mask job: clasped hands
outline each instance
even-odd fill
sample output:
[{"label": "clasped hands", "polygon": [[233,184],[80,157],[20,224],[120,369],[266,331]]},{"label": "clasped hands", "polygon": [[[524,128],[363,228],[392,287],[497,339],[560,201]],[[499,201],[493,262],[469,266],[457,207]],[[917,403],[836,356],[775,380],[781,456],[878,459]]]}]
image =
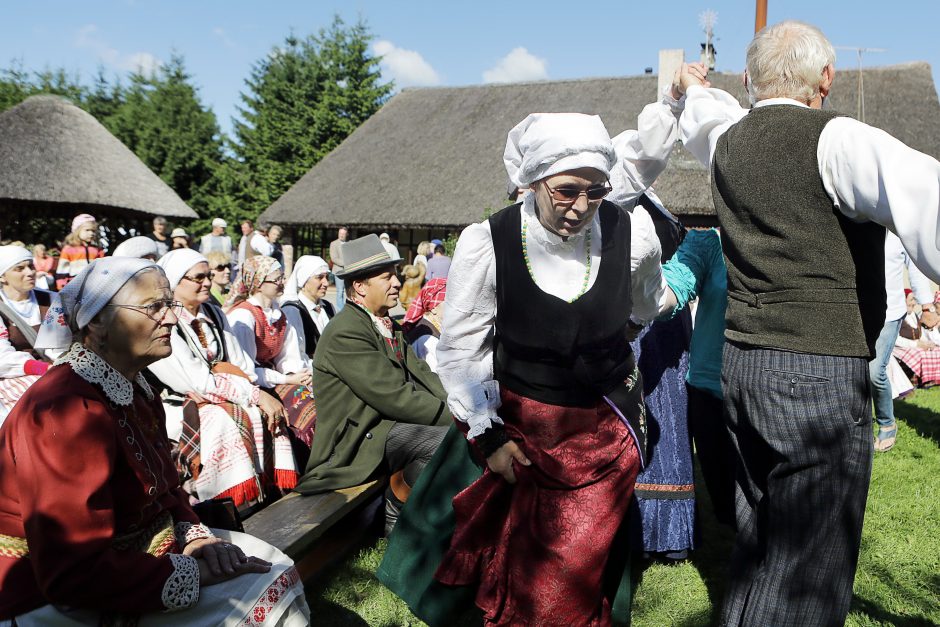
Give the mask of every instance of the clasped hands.
[{"label": "clasped hands", "polygon": [[693,85],[697,85],[705,87],[710,87],[710,83],[707,79],[708,73],[708,68],[702,62],[695,62],[693,63],[683,63],[677,70],[674,76],[672,87],[672,96],[675,100],[679,100],[686,92],[688,88]]}]

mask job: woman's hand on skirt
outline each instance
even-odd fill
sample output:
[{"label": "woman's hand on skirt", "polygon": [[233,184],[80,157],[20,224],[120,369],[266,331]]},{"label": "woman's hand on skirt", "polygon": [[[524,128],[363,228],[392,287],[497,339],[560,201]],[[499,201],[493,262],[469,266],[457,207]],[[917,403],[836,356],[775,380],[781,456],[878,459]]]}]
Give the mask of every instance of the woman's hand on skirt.
[{"label": "woman's hand on skirt", "polygon": [[507,481],[512,484],[516,483],[516,478],[512,466],[513,459],[524,466],[532,465],[530,461],[515,442],[509,441],[503,445],[487,458],[487,465],[491,471],[499,474]]},{"label": "woman's hand on skirt", "polygon": [[215,538],[192,541],[184,550],[184,554],[190,555],[196,558],[200,568],[200,585],[209,586],[231,579],[246,573],[264,573],[270,570],[271,564],[259,558],[246,556],[239,546]]}]

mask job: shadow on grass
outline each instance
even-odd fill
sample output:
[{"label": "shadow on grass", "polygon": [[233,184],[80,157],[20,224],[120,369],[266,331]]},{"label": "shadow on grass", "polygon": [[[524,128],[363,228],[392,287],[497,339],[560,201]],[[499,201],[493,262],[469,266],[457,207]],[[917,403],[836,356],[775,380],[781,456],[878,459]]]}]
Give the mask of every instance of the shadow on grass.
[{"label": "shadow on grass", "polygon": [[889,569],[879,565],[868,565],[866,569],[869,575],[875,578],[886,588],[891,590],[899,597],[907,611],[907,615],[902,615],[891,612],[874,602],[857,594],[853,596],[851,611],[860,613],[875,620],[899,627],[910,627],[933,626],[937,624],[930,616],[935,618],[937,598],[940,593],[940,575],[920,569],[911,575],[910,580],[920,582],[921,585],[912,585],[899,580]]},{"label": "shadow on grass", "polygon": [[[940,447],[940,415],[936,410],[920,406],[908,401],[895,401],[895,412],[899,419],[900,419],[916,430],[922,436],[930,439]],[[916,393],[912,400],[916,399]]]}]

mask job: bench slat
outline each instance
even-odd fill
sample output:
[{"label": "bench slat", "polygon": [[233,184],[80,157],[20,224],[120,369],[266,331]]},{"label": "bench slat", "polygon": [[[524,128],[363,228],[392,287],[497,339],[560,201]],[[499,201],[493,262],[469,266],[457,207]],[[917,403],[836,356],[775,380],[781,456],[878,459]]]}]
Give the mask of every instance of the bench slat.
[{"label": "bench slat", "polygon": [[244,521],[245,532],[273,545],[295,560],[302,556],[328,529],[353,510],[373,499],[384,490],[385,481],[372,481],[364,484],[322,494],[306,496],[295,493],[291,493]]}]

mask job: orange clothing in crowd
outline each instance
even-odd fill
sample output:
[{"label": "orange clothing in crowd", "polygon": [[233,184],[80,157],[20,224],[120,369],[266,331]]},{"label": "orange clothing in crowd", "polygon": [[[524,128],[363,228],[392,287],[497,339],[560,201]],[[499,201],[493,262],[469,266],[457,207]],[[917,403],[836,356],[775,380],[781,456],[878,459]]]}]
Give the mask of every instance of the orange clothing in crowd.
[{"label": "orange clothing in crowd", "polygon": [[58,265],[56,272],[56,284],[59,291],[76,275],[93,260],[105,256],[104,251],[96,246],[83,245],[79,246],[66,245],[61,250]]}]

